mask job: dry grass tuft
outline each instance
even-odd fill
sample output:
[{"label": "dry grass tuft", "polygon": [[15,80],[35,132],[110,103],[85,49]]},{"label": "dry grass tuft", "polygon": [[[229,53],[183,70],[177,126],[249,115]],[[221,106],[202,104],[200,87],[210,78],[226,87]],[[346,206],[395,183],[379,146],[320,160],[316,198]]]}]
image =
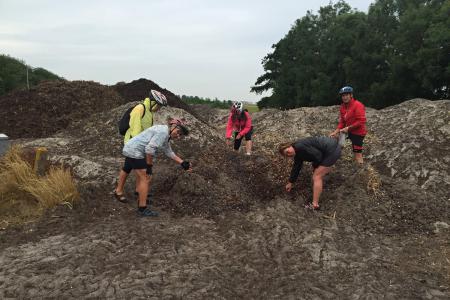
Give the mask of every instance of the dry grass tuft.
[{"label": "dry grass tuft", "polygon": [[17,146],[13,146],[0,161],[0,214],[4,224],[18,223],[22,223],[39,216],[47,209],[54,207],[60,204],[64,204],[70,207],[78,200],[79,196],[75,183],[69,171],[60,167],[52,167],[45,176],[40,177],[34,171],[32,166],[22,159],[22,152],[21,148]]},{"label": "dry grass tuft", "polygon": [[41,207],[45,209],[54,207],[59,204],[68,204],[71,208],[74,202],[78,199],[79,195],[75,184],[69,170],[60,168],[55,168],[53,167],[45,177],[42,178],[36,177],[22,188],[31,194],[35,198],[37,199]]},{"label": "dry grass tuft", "polygon": [[367,191],[371,192],[372,193],[377,197],[381,196],[382,193],[381,188],[382,182],[379,174],[372,165],[369,164],[367,167]]}]

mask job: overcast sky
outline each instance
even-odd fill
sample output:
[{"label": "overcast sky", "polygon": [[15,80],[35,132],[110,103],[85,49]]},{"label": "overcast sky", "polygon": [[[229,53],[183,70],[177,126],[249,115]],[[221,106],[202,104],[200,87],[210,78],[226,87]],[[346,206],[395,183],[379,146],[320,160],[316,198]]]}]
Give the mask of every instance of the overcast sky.
[{"label": "overcast sky", "polygon": [[[0,52],[24,60],[28,65],[45,68],[69,80],[92,80],[105,84],[114,84],[119,81],[129,82],[141,78],[147,78],[179,95],[194,95],[213,98],[252,101],[258,101],[261,96],[249,92],[250,88],[263,72],[261,61],[264,56],[271,51],[271,45],[278,42],[288,32],[295,20],[305,15],[307,10],[317,11],[320,7],[328,4],[329,0],[303,1],[298,0],[260,1],[230,0],[226,1],[198,0],[97,1],[93,0],[64,1],[36,0],[0,0]],[[371,0],[346,0],[353,8],[367,12]]]}]

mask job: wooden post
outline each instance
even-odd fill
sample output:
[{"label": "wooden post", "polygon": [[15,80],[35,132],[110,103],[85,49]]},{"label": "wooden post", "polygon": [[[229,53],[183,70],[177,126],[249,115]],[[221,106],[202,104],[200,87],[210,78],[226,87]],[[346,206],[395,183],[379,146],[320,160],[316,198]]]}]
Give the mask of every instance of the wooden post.
[{"label": "wooden post", "polygon": [[34,168],[33,166],[34,171],[37,175],[42,176],[45,174],[47,164],[48,152],[47,148],[43,147],[39,147],[35,149],[35,155]]}]

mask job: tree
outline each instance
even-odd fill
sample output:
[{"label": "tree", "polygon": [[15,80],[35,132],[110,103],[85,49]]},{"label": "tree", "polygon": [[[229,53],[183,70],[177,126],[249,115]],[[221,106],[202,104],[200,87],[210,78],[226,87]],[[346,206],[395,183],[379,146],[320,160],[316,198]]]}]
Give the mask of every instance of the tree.
[{"label": "tree", "polygon": [[38,84],[41,80],[51,80],[62,79],[62,78],[42,68],[38,68],[34,69],[28,66],[22,61],[11,57],[6,55],[0,55],[0,95],[4,94],[16,89],[23,88],[27,88],[27,67],[29,70],[28,74],[29,78],[28,79],[30,86],[34,86]]},{"label": "tree", "polygon": [[297,20],[285,37],[272,46],[272,52],[266,55],[262,61],[265,73],[258,77],[251,91],[257,93],[272,91],[271,95],[262,99],[258,105],[262,107],[273,107],[290,108],[302,106],[333,105],[337,103],[337,90],[344,85],[353,85],[357,97],[367,105],[378,108],[389,106],[414,97],[421,97],[431,99],[444,99],[449,97],[450,71],[450,4],[450,0],[378,0],[371,4],[367,14],[353,10],[346,2],[340,1],[320,8],[317,15],[309,11],[305,16]]}]

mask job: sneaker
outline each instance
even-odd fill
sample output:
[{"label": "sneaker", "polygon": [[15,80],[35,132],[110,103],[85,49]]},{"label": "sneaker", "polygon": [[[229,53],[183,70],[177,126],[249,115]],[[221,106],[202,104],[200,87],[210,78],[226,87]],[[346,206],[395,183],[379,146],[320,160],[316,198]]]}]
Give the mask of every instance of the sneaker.
[{"label": "sneaker", "polygon": [[146,210],[140,211],[138,210],[137,212],[139,216],[144,217],[158,217],[159,215],[159,213],[148,208],[144,209]]},{"label": "sneaker", "polygon": [[315,206],[311,203],[308,203],[307,205],[306,203],[304,208],[307,210],[319,211],[320,210],[320,206]]}]

